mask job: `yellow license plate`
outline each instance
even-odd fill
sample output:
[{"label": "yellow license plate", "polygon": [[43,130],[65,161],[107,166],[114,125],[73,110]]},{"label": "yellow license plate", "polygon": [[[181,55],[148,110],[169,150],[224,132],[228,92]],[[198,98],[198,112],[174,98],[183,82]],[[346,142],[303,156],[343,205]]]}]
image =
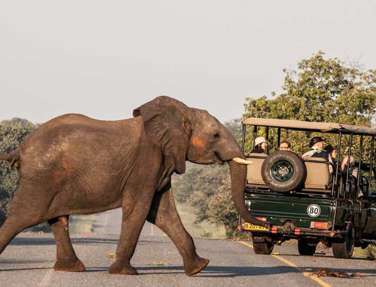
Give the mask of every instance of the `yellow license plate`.
[{"label": "yellow license plate", "polygon": [[254,231],[268,231],[268,228],[262,226],[250,224],[251,223],[244,223],[242,224],[242,228],[243,230]]}]

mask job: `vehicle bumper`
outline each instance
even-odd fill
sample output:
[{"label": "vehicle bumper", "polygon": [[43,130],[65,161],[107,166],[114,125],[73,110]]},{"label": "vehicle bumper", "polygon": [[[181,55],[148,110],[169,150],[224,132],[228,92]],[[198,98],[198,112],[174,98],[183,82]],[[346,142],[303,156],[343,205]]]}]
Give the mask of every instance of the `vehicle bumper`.
[{"label": "vehicle bumper", "polygon": [[347,231],[333,230],[327,230],[308,228],[293,227],[293,228],[289,227],[287,228],[283,226],[273,226],[269,229],[262,227],[249,224],[245,225],[240,226],[242,231],[261,234],[262,233],[266,234],[271,235],[286,237],[290,237],[295,238],[293,237],[307,236],[326,237],[331,238],[338,237],[344,235]]}]

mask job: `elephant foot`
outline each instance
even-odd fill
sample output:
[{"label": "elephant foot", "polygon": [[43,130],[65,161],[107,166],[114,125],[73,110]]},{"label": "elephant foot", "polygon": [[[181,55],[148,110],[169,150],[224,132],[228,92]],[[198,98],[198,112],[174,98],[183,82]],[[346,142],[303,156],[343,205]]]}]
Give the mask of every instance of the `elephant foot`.
[{"label": "elephant foot", "polygon": [[86,269],[83,263],[78,259],[74,260],[71,260],[67,261],[59,260],[55,263],[54,268],[55,271],[72,272],[82,272],[86,270]]},{"label": "elephant foot", "polygon": [[138,273],[136,269],[129,264],[126,264],[116,261],[110,266],[109,271],[109,273],[112,274],[132,275],[138,275]]},{"label": "elephant foot", "polygon": [[200,272],[209,264],[209,260],[204,258],[198,257],[195,261],[185,264],[184,267],[186,275],[191,276],[192,276]]}]

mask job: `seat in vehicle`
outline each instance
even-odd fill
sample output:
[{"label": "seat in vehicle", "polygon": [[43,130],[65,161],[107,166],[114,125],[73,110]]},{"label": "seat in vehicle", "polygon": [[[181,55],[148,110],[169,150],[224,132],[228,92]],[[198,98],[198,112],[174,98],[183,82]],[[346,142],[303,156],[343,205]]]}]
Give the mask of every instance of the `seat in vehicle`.
[{"label": "seat in vehicle", "polygon": [[305,189],[313,189],[323,191],[328,191],[331,183],[331,175],[329,169],[329,162],[323,158],[315,157],[308,157],[303,159],[307,170],[307,175],[304,186]]},{"label": "seat in vehicle", "polygon": [[252,153],[247,155],[246,159],[251,162],[247,167],[247,183],[253,185],[266,185],[261,175],[262,165],[264,161],[267,157],[268,156],[267,154],[259,153]]}]

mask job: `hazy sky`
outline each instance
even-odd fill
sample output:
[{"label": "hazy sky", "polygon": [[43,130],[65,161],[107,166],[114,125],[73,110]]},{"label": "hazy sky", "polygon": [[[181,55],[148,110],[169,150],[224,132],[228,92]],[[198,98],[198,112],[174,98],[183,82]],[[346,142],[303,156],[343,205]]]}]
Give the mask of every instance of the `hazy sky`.
[{"label": "hazy sky", "polygon": [[117,119],[129,117],[133,108],[159,95],[166,95],[178,98],[189,105],[205,108],[222,120],[227,120],[241,116],[245,97],[259,97],[280,89],[283,77],[282,68],[294,68],[298,61],[321,49],[330,56],[336,56],[346,61],[359,63],[365,68],[376,68],[376,1],[346,1],[342,0],[304,1],[201,0],[100,1],[0,0],[0,120],[15,117],[22,117],[39,123],[57,115],[69,112],[77,112],[103,119]]}]

